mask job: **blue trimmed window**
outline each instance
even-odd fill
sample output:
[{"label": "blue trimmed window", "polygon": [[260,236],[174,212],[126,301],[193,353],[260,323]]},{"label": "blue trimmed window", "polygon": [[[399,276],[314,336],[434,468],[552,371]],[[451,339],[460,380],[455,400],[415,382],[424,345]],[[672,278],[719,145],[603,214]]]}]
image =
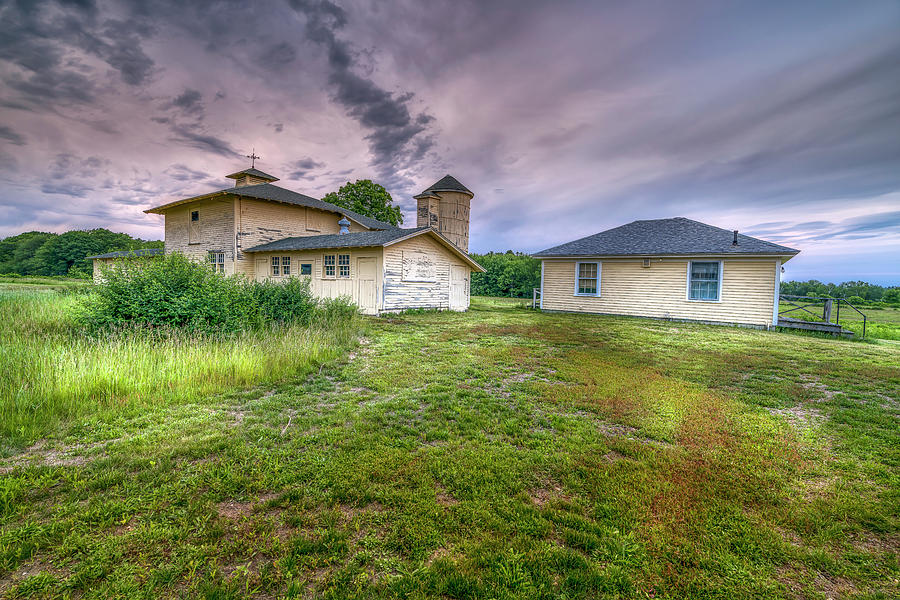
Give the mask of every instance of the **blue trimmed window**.
[{"label": "blue trimmed window", "polygon": [[690,265],[689,296],[689,300],[718,301],[720,297],[720,291],[721,267],[720,262],[716,261],[712,262],[706,262],[692,261]]}]

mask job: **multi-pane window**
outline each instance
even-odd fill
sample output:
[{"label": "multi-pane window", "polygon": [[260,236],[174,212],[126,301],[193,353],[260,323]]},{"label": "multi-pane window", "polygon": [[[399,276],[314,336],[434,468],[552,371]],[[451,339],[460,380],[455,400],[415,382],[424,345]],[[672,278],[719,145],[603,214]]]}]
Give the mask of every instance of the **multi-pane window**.
[{"label": "multi-pane window", "polygon": [[324,271],[323,276],[327,278],[335,278],[335,255],[324,255]]},{"label": "multi-pane window", "polygon": [[274,256],[271,259],[271,276],[280,276],[280,257]]},{"label": "multi-pane window", "polygon": [[282,276],[291,276],[291,258],[288,256],[281,257]]},{"label": "multi-pane window", "polygon": [[689,268],[689,300],[719,301],[720,293],[720,285],[721,265],[719,261],[711,262],[705,262],[691,261]]},{"label": "multi-pane window", "polygon": [[300,268],[300,275],[311,275],[312,273],[312,264],[308,263],[301,263]]},{"label": "multi-pane window", "polygon": [[338,256],[338,264],[339,270],[338,274],[340,278],[350,278],[350,254],[342,254]]},{"label": "multi-pane window", "polygon": [[580,262],[576,264],[576,295],[583,295],[598,296],[600,292],[600,268],[599,263],[593,262]]},{"label": "multi-pane window", "polygon": [[225,252],[208,252],[208,258],[209,262],[215,272],[224,273]]}]

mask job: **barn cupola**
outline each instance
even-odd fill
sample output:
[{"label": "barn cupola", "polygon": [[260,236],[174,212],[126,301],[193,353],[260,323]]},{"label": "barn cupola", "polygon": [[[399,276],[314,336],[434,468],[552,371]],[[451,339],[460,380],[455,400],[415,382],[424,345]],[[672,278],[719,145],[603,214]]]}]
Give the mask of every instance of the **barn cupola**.
[{"label": "barn cupola", "polygon": [[235,180],[235,187],[240,187],[274,182],[279,180],[278,178],[251,167],[250,168],[225,176]]},{"label": "barn cupola", "polygon": [[464,252],[468,253],[468,246],[470,211],[470,201],[475,195],[452,175],[447,175],[414,197],[417,201],[417,227],[429,226],[447,238],[455,245]]}]

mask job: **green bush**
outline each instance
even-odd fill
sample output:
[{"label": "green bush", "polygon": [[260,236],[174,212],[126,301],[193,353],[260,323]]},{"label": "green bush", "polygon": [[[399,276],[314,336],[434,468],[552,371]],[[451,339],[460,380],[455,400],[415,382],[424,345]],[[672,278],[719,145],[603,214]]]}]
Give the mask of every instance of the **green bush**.
[{"label": "green bush", "polygon": [[356,313],[356,308],[344,300],[319,301],[314,298],[306,280],[290,279],[284,282],[263,282],[249,281],[240,275],[227,277],[214,273],[206,264],[194,262],[177,252],[166,256],[125,260],[102,271],[102,280],[83,303],[80,316],[83,322],[95,328],[132,324],[180,328],[198,331],[235,331],[258,328],[275,324],[296,323],[305,325],[319,319],[345,319]]}]

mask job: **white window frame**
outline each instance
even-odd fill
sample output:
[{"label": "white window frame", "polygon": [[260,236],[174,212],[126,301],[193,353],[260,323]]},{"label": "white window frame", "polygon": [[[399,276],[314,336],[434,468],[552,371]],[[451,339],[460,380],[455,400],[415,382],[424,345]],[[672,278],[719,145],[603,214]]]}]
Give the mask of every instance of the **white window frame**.
[{"label": "white window frame", "polygon": [[[337,254],[337,278],[344,279],[351,279],[351,256],[348,252],[348,254]],[[343,264],[341,260],[346,258],[346,264]],[[346,275],[342,274],[344,270],[346,267]]]},{"label": "white window frame", "polygon": [[[700,259],[696,260],[689,260],[687,265],[686,280],[686,300],[690,302],[717,303],[721,303],[723,294],[723,285],[724,261],[712,259]],[[713,300],[696,298],[691,298],[691,280],[692,264],[696,262],[699,263],[718,263],[718,290],[717,299]]]},{"label": "white window frame", "polygon": [[280,256],[271,256],[270,259],[270,276],[275,277],[280,277]]},{"label": "white window frame", "polygon": [[291,256],[281,256],[281,272],[283,277],[291,277]]},{"label": "white window frame", "polygon": [[[337,254],[323,254],[323,268],[322,273],[323,279],[335,279],[337,271]],[[331,275],[328,274],[328,268],[331,267]],[[328,264],[328,259],[331,258],[332,260],[331,264]]]},{"label": "white window frame", "polygon": [[[575,268],[574,295],[584,297],[601,297],[602,261],[579,261],[575,263]],[[579,293],[580,266],[583,264],[590,264],[595,265],[597,270],[596,283],[596,293]]]},{"label": "white window frame", "polygon": [[225,252],[221,252],[210,251],[208,254],[208,260],[214,272],[220,273],[224,274],[225,270],[224,268],[225,256]]}]

